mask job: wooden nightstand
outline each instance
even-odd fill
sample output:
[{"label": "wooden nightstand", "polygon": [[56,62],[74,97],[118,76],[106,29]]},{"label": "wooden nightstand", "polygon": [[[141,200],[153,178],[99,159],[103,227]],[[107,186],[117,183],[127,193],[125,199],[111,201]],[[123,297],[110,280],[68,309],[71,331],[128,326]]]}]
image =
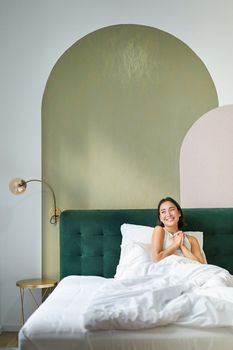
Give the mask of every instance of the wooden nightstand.
[{"label": "wooden nightstand", "polygon": [[25,289],[27,289],[32,297],[37,307],[41,304],[41,301],[38,301],[33,293],[33,289],[40,289],[44,290],[42,293],[41,300],[43,301],[51,292],[56,286],[58,282],[58,281],[50,279],[26,279],[24,280],[20,280],[16,282],[16,286],[20,288],[21,309],[21,313],[22,323],[24,324],[25,317],[24,316],[24,293]]}]

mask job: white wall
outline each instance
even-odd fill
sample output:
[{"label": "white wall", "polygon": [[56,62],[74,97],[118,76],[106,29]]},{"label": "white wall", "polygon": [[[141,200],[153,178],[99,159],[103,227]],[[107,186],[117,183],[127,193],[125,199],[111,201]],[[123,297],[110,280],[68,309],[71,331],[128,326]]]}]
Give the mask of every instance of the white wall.
[{"label": "white wall", "polygon": [[104,26],[122,23],[132,23],[153,26],[171,33],[185,42],[197,53],[207,66],[216,84],[220,105],[233,103],[233,47],[230,40],[233,34],[233,24],[231,17],[233,10],[233,3],[228,0],[189,0],[146,0],[142,1],[128,0],[104,0],[100,1],[86,0],[0,0],[0,42],[1,46],[0,67],[0,89],[1,95],[0,112],[1,124],[0,133],[1,141],[0,162],[1,166],[0,197],[0,215],[1,219],[0,240],[0,324],[6,329],[14,329],[19,323],[19,295],[15,285],[17,279],[40,276],[41,270],[41,201],[39,188],[35,183],[29,191],[19,198],[9,194],[8,183],[13,177],[18,176],[28,179],[41,177],[41,104],[43,91],[50,71],[61,54],[72,44],[86,34]]}]

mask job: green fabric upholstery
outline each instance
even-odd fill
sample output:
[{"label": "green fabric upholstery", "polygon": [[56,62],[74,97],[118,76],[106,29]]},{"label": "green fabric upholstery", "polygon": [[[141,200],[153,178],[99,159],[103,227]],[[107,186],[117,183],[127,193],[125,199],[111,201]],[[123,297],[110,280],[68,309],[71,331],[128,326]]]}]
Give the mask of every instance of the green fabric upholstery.
[{"label": "green fabric upholstery", "polygon": [[[119,260],[121,239],[120,227],[123,223],[127,223],[151,226],[155,226],[157,215],[155,209],[126,209],[124,210],[67,210],[62,212],[60,220],[60,277],[62,278],[68,275],[95,275],[107,277],[113,277]],[[204,250],[207,257],[208,263],[217,265],[225,268],[233,274],[233,208],[200,208],[196,209],[183,209],[185,224],[183,228],[184,231],[204,231]]]}]

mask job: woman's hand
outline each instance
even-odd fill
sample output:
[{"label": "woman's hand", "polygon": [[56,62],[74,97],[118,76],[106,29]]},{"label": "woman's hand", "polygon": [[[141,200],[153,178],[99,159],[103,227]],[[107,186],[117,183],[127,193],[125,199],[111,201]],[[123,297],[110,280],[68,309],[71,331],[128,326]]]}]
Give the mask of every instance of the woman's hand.
[{"label": "woman's hand", "polygon": [[184,236],[185,236],[183,232],[181,231],[176,232],[173,236],[173,241],[177,247],[178,250],[179,246],[181,249],[182,245],[184,245]]}]

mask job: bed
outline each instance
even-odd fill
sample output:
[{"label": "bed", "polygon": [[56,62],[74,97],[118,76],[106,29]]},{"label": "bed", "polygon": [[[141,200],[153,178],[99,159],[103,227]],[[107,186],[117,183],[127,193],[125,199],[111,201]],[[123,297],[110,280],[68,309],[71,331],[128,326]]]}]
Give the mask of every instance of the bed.
[{"label": "bed", "polygon": [[[158,282],[150,271],[151,276],[145,276],[153,264],[139,259],[138,266],[131,262],[138,259],[135,255],[135,251],[149,253],[149,235],[156,221],[156,211],[152,209],[100,210],[67,210],[62,213],[60,220],[60,282],[53,292],[25,323],[19,334],[19,345],[21,350],[45,350],[52,349],[63,350],[68,349],[99,350],[141,349],[161,350],[170,349],[176,347],[180,349],[216,350],[221,348],[225,350],[232,349],[233,337],[233,304],[231,298],[233,299],[231,279],[233,272],[233,208],[183,209],[185,221],[184,231],[196,233],[203,232],[203,239],[204,251],[211,270],[215,275],[215,265],[221,266],[220,273],[216,272],[218,279],[204,277],[209,284],[206,290],[217,291],[214,286],[220,284],[218,291],[228,290],[228,302],[226,306],[220,305],[219,309],[225,309],[221,316],[224,320],[224,325],[210,324],[203,327],[198,322],[198,318],[188,325],[177,322],[164,322],[147,326],[142,317],[138,319],[133,315],[127,324],[123,322],[125,315],[121,313],[119,317],[103,319],[102,310],[105,301],[110,300],[107,306],[115,307],[118,302],[118,292],[126,286],[131,293],[133,284],[138,286],[138,282],[149,283],[148,292],[151,292],[151,280]],[[146,241],[140,242],[122,242],[128,237],[123,235],[122,227],[127,227],[126,234],[131,229],[130,235],[141,237],[142,228],[146,234]],[[195,264],[190,284],[194,282],[199,268]],[[172,271],[180,256],[169,262],[173,265],[165,265]],[[183,289],[180,294],[181,298],[188,293]],[[225,280],[230,280],[229,285],[225,288]],[[107,289],[108,294],[101,297],[101,291],[105,293]],[[183,264],[182,268],[184,273],[187,264]],[[140,230],[134,235],[134,228]],[[114,287],[117,293],[113,299]],[[134,264],[137,269],[130,269]],[[205,309],[201,315],[205,317]],[[103,323],[97,323],[102,318]],[[164,284],[161,277],[159,282]],[[185,283],[178,287],[183,288]],[[134,260],[129,260],[130,255]],[[125,268],[128,263],[129,268]]]}]

